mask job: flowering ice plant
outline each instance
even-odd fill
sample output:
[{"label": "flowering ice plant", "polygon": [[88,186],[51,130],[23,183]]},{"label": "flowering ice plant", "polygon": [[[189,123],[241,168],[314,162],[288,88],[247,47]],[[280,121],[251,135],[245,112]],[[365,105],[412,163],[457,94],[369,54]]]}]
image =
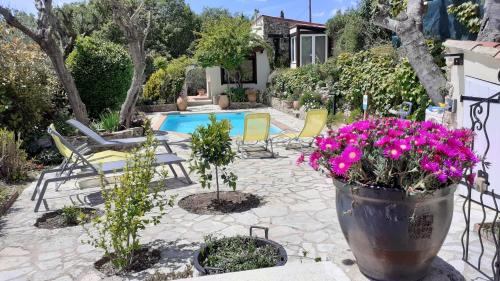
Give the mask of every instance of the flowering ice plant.
[{"label": "flowering ice plant", "polygon": [[[461,180],[467,171],[476,164],[479,160],[470,148],[473,137],[473,133],[469,130],[463,129],[451,130],[441,125],[429,121],[418,122],[393,118],[382,118],[359,121],[335,130],[329,131],[326,136],[317,137],[315,141],[316,149],[309,157],[309,164],[316,170],[322,167],[331,173],[333,177],[352,183],[357,183],[363,186],[373,186],[400,189],[410,193],[434,190],[448,186]],[[306,160],[302,154],[296,162],[300,163]]]}]

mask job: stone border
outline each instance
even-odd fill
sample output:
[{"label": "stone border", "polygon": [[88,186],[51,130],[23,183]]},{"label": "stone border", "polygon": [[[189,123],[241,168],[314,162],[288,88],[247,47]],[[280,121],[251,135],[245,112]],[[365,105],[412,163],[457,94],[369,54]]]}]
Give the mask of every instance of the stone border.
[{"label": "stone border", "polygon": [[136,106],[136,110],[139,111],[141,111],[147,113],[166,112],[174,111],[178,111],[177,108],[176,104],[161,104],[157,105],[144,105]]},{"label": "stone border", "polygon": [[230,104],[228,108],[225,110],[230,109],[245,109],[262,108],[266,106],[261,103],[253,102],[230,102]]},{"label": "stone border", "polygon": [[10,194],[10,198],[0,206],[0,217],[7,213],[7,212],[12,205],[18,197],[19,196],[19,192],[16,190]]},{"label": "stone border", "polygon": [[304,110],[302,110],[302,108],[298,110],[294,110],[293,108],[289,108],[285,105],[285,101],[275,97],[271,97],[271,104],[270,106],[275,109],[290,115],[296,118],[298,118],[302,120],[305,120],[305,116],[306,114]]}]

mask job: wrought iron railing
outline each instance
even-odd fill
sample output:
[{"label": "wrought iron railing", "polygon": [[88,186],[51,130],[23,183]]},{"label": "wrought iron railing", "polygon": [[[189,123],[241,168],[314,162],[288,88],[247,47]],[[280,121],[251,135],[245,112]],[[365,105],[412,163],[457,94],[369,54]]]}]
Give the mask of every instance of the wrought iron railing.
[{"label": "wrought iron railing", "polygon": [[[479,190],[479,200],[474,200],[472,194],[473,190],[476,190],[476,185],[471,183],[464,182],[468,189],[467,196],[463,204],[462,208],[465,219],[466,226],[462,235],[463,259],[465,262],[477,270],[490,280],[496,281],[500,281],[500,222],[497,221],[500,215],[500,207],[497,200],[500,200],[500,195],[490,188],[488,169],[490,168],[490,163],[486,161],[489,150],[491,145],[487,129],[487,125],[490,115],[491,105],[500,102],[500,92],[490,97],[480,100],[470,106],[470,112],[471,128],[477,136],[483,135],[486,141],[479,168],[477,172],[477,178],[476,182],[483,186]],[[471,214],[472,204],[480,205],[482,213],[482,217],[476,228],[479,240],[479,251],[476,259],[471,258]],[[486,223],[487,217],[487,213],[493,213],[492,227],[488,227]],[[486,260],[485,251],[486,246],[488,250],[492,249],[493,256],[491,257],[491,261]],[[486,205],[485,200],[492,203]],[[490,241],[485,241],[488,236]],[[489,244],[493,243],[493,249]],[[475,141],[471,146],[474,148]]]}]

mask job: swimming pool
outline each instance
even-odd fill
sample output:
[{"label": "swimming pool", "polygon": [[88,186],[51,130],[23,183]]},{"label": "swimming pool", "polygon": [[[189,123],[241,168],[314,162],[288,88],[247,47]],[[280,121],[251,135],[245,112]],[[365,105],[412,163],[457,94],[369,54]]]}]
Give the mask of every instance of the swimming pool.
[{"label": "swimming pool", "polygon": [[[189,134],[193,133],[197,127],[201,126],[205,126],[210,123],[209,118],[209,114],[169,114],[165,120],[161,125],[160,130],[165,131],[173,131],[182,133]],[[244,127],[244,119],[246,112],[238,112],[236,113],[215,113],[217,120],[221,120],[226,119],[230,121],[232,128],[229,135],[234,136],[243,135]],[[275,126],[271,125],[270,130],[270,134],[277,134],[281,132],[281,130]]]}]

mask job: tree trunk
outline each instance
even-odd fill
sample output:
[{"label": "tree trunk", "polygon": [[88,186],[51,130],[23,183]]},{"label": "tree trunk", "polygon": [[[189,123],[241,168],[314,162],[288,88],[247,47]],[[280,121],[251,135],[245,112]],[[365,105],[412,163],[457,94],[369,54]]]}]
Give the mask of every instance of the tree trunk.
[{"label": "tree trunk", "polygon": [[496,42],[500,43],[500,0],[485,0],[484,11],[484,15],[482,19],[480,31],[477,38],[478,41],[487,41]]},{"label": "tree trunk", "polygon": [[137,101],[142,90],[142,86],[144,81],[145,62],[145,58],[140,49],[136,44],[129,43],[129,51],[132,58],[133,63],[134,67],[133,79],[130,87],[127,93],[127,96],[124,103],[122,105],[120,113],[120,123],[127,128],[130,126],[131,119],[133,115],[135,109],[135,105]]},{"label": "tree trunk", "polygon": [[45,1],[37,0],[37,8],[39,12],[38,21],[38,29],[33,31],[24,25],[6,8],[0,6],[0,13],[4,18],[7,24],[19,30],[36,42],[50,59],[53,65],[55,71],[62,85],[67,93],[70,104],[76,119],[81,122],[86,124],[89,122],[86,107],[83,103],[79,95],[76,85],[72,76],[66,67],[62,52],[52,33],[54,28],[55,21],[52,12],[52,2],[48,0]]},{"label": "tree trunk", "polygon": [[434,61],[425,43],[425,38],[420,28],[422,23],[423,7],[421,0],[409,0],[406,12],[403,12],[394,19],[389,16],[390,7],[384,5],[380,5],[378,13],[374,16],[374,24],[390,30],[394,32],[400,37],[402,44],[400,51],[400,55],[407,57],[409,62],[416,73],[421,83],[426,90],[428,95],[434,104],[438,104],[443,102],[446,91],[446,78]]}]

